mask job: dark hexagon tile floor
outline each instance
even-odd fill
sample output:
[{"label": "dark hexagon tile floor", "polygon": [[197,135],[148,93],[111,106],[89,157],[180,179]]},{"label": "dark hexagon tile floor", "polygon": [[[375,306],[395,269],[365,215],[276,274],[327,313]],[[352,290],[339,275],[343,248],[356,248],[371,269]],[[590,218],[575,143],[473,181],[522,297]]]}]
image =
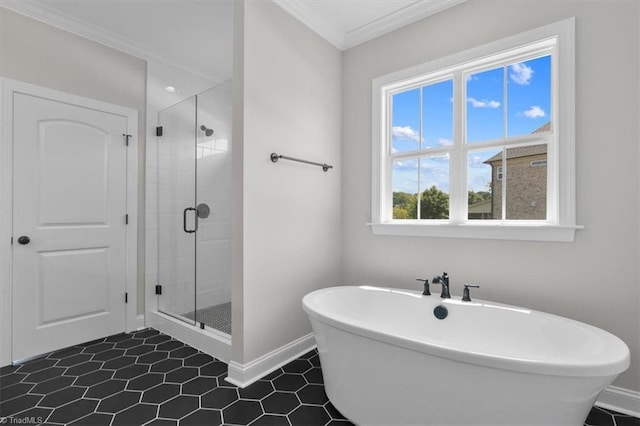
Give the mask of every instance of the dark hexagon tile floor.
[{"label": "dark hexagon tile floor", "polygon": [[[152,329],[144,329],[136,332],[112,336],[58,351],[20,365],[0,367],[0,423],[62,425],[171,425],[176,426],[199,425],[236,425],[269,426],[352,425],[333,406],[324,392],[322,372],[317,351],[311,351],[244,389],[240,389],[224,380],[227,371],[226,364],[183,343]],[[585,426],[640,426],[639,419],[594,406],[586,421]]]}]

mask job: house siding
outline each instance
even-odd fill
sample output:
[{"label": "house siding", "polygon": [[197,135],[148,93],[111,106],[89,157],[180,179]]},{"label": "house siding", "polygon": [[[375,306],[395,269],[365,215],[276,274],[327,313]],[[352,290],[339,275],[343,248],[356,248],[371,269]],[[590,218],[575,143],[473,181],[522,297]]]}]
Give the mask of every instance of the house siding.
[{"label": "house siding", "polygon": [[[531,166],[532,162],[548,159],[546,153],[535,155],[508,159],[505,176],[506,182],[506,220],[546,220],[547,176],[547,166]],[[492,178],[493,210],[495,219],[500,219],[502,208],[502,181],[497,179],[498,167],[503,163],[500,161],[492,162]]]}]

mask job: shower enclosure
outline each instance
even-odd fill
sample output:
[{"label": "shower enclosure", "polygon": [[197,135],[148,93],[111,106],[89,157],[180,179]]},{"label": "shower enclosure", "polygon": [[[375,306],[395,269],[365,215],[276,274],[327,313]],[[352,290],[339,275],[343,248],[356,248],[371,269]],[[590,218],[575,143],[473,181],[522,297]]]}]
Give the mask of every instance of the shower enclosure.
[{"label": "shower enclosure", "polygon": [[158,300],[158,311],[191,325],[230,338],[231,330],[231,117],[231,81],[200,93],[164,110],[159,113],[158,142],[158,285],[156,289]]}]

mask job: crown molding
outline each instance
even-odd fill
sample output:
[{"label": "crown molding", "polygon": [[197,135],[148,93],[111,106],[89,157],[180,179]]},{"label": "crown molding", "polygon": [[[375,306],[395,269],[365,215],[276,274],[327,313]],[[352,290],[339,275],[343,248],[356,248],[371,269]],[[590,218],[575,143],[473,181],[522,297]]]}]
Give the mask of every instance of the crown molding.
[{"label": "crown molding", "polygon": [[[317,17],[307,6],[307,0],[272,0],[280,7],[337,48],[341,50],[345,50],[462,3],[467,0],[417,0],[412,4],[345,33],[339,30],[326,21]],[[41,1],[2,0],[0,6],[7,9],[107,46],[145,60],[167,65],[208,80],[223,80],[218,76],[212,76],[204,70],[184,66],[161,53],[127,38],[111,32],[101,27],[87,23],[54,9]]]},{"label": "crown molding", "polygon": [[106,46],[144,60],[167,65],[208,80],[222,80],[217,76],[211,76],[204,70],[187,67],[180,63],[174,61],[163,54],[150,48],[125,37],[115,34],[103,28],[83,21],[54,9],[38,1],[10,0],[2,0],[0,4],[1,7],[23,15]]},{"label": "crown molding", "polygon": [[465,2],[467,0],[419,0],[414,3],[355,29],[347,32],[344,36],[344,42],[345,50],[405,26],[423,19]]},{"label": "crown molding", "polygon": [[274,0],[272,1],[290,14],[334,46],[341,50],[345,50],[344,38],[345,38],[343,33],[323,20],[316,17],[308,8],[303,0]]},{"label": "crown molding", "polygon": [[344,33],[323,20],[317,18],[310,10],[307,5],[308,0],[272,0],[279,6],[340,50],[346,50],[370,40],[427,17],[462,3],[468,0],[417,0],[413,3],[401,9],[392,12],[362,26]]}]

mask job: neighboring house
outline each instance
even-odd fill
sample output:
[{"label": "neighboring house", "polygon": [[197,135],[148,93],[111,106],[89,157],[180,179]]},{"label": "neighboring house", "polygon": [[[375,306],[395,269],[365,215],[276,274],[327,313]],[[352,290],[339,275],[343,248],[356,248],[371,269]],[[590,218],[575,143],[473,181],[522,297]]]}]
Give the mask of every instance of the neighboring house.
[{"label": "neighboring house", "polygon": [[[506,219],[535,220],[546,220],[547,180],[547,144],[540,144],[523,147],[512,148],[506,149],[506,175],[501,152],[484,162],[492,166],[491,192],[492,196],[491,202],[485,201],[469,206],[469,219],[480,219],[501,218],[503,195],[503,179],[506,179]],[[532,132],[533,134],[550,130],[550,122],[549,122]]]},{"label": "neighboring house", "polygon": [[492,210],[492,200],[491,198],[476,203],[468,206],[468,219],[493,219]]}]

